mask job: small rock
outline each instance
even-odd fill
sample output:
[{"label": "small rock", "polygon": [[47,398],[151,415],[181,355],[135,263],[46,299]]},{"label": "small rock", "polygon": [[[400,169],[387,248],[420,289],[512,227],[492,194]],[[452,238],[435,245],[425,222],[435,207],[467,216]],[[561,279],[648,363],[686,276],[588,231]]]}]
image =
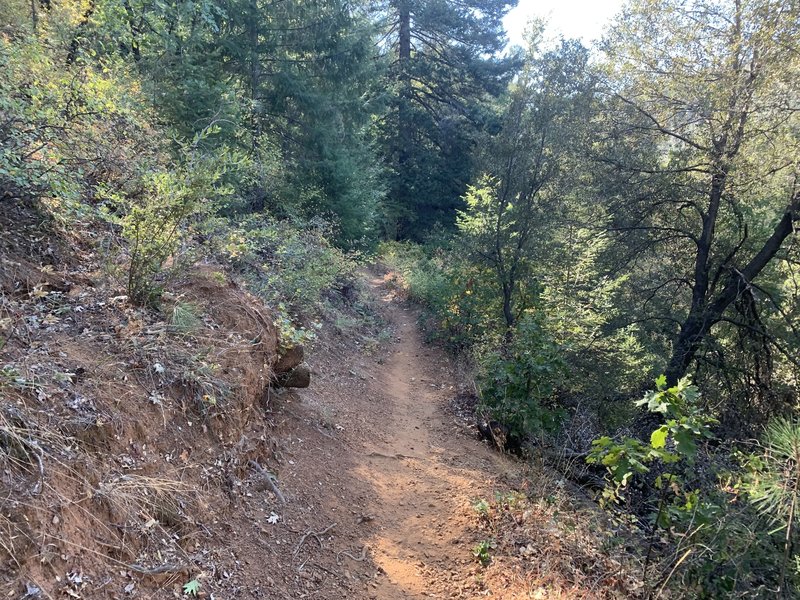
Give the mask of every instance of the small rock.
[{"label": "small rock", "polygon": [[276,382],[278,386],[288,388],[308,388],[310,384],[311,374],[309,366],[305,363],[303,363],[287,373],[285,373],[278,377]]}]

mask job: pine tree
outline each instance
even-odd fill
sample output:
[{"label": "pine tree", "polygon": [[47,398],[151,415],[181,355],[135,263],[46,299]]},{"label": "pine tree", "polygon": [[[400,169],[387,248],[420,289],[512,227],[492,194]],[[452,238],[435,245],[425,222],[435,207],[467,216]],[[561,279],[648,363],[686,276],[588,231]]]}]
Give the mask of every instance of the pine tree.
[{"label": "pine tree", "polygon": [[339,242],[350,247],[370,232],[376,205],[381,195],[380,173],[369,130],[376,79],[373,51],[374,30],[366,10],[357,3],[340,0],[197,0],[154,4],[146,0],[97,3],[96,31],[85,30],[75,41],[75,53],[92,38],[101,51],[113,50],[136,65],[162,117],[181,139],[191,139],[214,124],[203,143],[245,151],[258,168],[242,192],[247,201],[238,210],[270,210],[279,217],[295,216],[305,220],[318,215],[339,227]]},{"label": "pine tree", "polygon": [[335,218],[339,227],[339,243],[351,247],[370,234],[376,206],[381,194],[380,174],[369,131],[376,80],[375,67],[371,54],[374,31],[366,12],[355,3],[339,0],[295,0],[278,4],[268,3],[263,9],[270,17],[269,25],[253,36],[258,56],[258,77],[252,76],[251,87],[254,91],[255,118],[259,128],[278,144],[289,169],[289,187],[300,201],[297,207],[306,219],[318,215]]},{"label": "pine tree", "polygon": [[419,238],[435,224],[451,225],[472,175],[470,157],[475,135],[491,119],[486,100],[504,93],[516,60],[501,56],[506,42],[502,27],[502,18],[515,3],[504,0],[468,0],[456,3],[443,0],[390,0],[381,6],[385,35],[380,44],[390,59],[389,71],[390,111],[383,123],[382,142],[384,157],[390,171],[389,196],[384,209],[384,233],[389,237]]}]

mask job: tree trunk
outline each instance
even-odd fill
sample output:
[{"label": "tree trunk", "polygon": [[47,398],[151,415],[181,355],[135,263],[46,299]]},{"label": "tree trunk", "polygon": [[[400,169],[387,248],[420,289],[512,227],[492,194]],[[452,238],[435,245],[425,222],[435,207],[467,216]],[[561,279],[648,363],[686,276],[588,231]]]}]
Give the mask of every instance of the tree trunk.
[{"label": "tree trunk", "polygon": [[712,322],[709,314],[702,313],[697,315],[690,315],[682,325],[678,338],[674,345],[672,354],[665,373],[668,386],[672,387],[685,375],[703,340],[711,328],[717,321]]},{"label": "tree trunk", "polygon": [[89,21],[95,9],[95,2],[92,1],[82,16],[76,31],[71,41],[69,51],[66,60],[67,66],[71,66],[75,61],[77,59],[80,48],[80,42],[81,38],[89,24]]},{"label": "tree trunk", "polygon": [[248,9],[249,15],[248,32],[250,48],[249,47],[250,69],[250,85],[251,99],[255,102],[258,97],[258,93],[260,82],[260,64],[258,48],[259,36],[259,28],[258,30],[259,16],[258,5],[256,0],[251,0]]},{"label": "tree trunk", "polygon": [[139,40],[141,32],[139,27],[135,21],[135,16],[132,8],[128,0],[124,0],[123,5],[127,15],[129,28],[131,35],[131,51],[135,62],[139,62],[141,59],[141,54]]},{"label": "tree trunk", "polygon": [[666,371],[668,385],[673,386],[684,376],[703,339],[713,324],[709,319],[707,312],[711,265],[710,258],[720,204],[726,181],[728,169],[715,160],[716,168],[712,177],[708,210],[702,217],[702,231],[697,243],[691,306],[689,314],[683,324],[673,348],[673,353]]},{"label": "tree trunk", "polygon": [[729,272],[726,285],[714,298],[705,303],[703,309],[691,313],[682,326],[666,371],[667,384],[672,387],[685,375],[704,339],[714,325],[719,322],[727,309],[761,272],[778,253],[783,243],[794,231],[794,223],[800,219],[800,190],[795,189],[789,205],[770,236],[765,242],[760,250],[741,271],[731,264],[728,268]]},{"label": "tree trunk", "polygon": [[412,87],[410,66],[411,58],[411,14],[408,0],[398,0],[397,6],[399,23],[398,56],[398,66],[401,89],[398,110],[398,129],[397,133],[398,149],[398,162],[401,167],[407,163],[411,144],[410,113],[410,107],[412,99]]},{"label": "tree trunk", "polygon": [[[248,51],[250,87],[250,97],[253,107],[259,106],[258,102],[261,79],[261,66],[259,48],[259,29],[260,17],[258,4],[257,0],[250,0],[248,5],[249,21],[247,25],[247,30],[249,46]],[[261,142],[262,120],[255,109],[250,113],[251,124],[254,134],[252,138],[252,149],[255,153],[259,148]]]},{"label": "tree trunk", "polygon": [[507,329],[510,330],[515,326],[515,318],[513,310],[512,298],[513,292],[513,285],[504,282],[502,285],[503,299],[503,312],[506,323]]}]

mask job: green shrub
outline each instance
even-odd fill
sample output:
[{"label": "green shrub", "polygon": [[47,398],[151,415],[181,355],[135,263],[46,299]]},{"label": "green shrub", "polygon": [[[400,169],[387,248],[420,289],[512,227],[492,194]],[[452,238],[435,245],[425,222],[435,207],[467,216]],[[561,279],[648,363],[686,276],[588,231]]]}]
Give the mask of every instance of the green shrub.
[{"label": "green shrub", "polygon": [[[609,473],[609,484],[604,495],[606,500],[618,501],[634,480],[651,471],[660,473],[652,479],[649,502],[652,506],[650,538],[645,570],[652,593],[657,598],[667,586],[677,591],[679,597],[710,599],[727,597],[748,598],[795,597],[799,579],[798,556],[793,553],[796,533],[800,452],[800,426],[794,421],[776,420],[767,429],[759,452],[746,454],[724,448],[702,461],[696,460],[699,440],[711,438],[711,426],[717,422],[703,407],[698,389],[686,378],[668,389],[663,375],[656,382],[656,389],[647,393],[637,404],[665,417],[663,423],[653,430],[648,442],[629,437],[619,440],[603,437],[594,441],[588,462],[605,465]],[[738,457],[744,468],[725,472],[722,466],[731,464],[731,457]],[[703,483],[697,483],[699,471],[706,471]],[[716,473],[717,485],[710,483]]]},{"label": "green shrub", "polygon": [[187,233],[186,226],[191,219],[201,218],[209,213],[216,198],[229,192],[228,188],[218,184],[226,168],[227,155],[198,155],[196,139],[192,146],[183,152],[186,158],[183,164],[143,175],[142,179],[143,193],[136,196],[109,193],[109,197],[124,213],[122,219],[123,235],[129,243],[130,261],[128,276],[128,294],[132,302],[139,304],[150,304],[159,294],[157,279],[166,260],[174,255]]},{"label": "green shrub", "polygon": [[[651,432],[649,443],[628,436],[619,441],[606,436],[594,440],[587,461],[591,464],[601,464],[607,468],[610,478],[609,485],[604,492],[604,499],[616,502],[633,477],[650,471],[650,465],[657,462],[666,465],[685,461],[691,463],[697,454],[697,439],[712,437],[710,426],[717,421],[705,413],[700,404],[700,393],[687,376],[675,386],[667,388],[666,377],[662,375],[656,381],[656,390],[647,392],[642,400],[636,402],[636,406],[645,406],[649,412],[664,415],[664,423]],[[681,486],[679,475],[672,473],[662,473],[656,478],[655,486],[662,491],[656,521],[660,526],[667,527],[671,524],[670,513],[665,502],[667,489],[674,495],[678,507],[683,502],[683,512],[693,513],[700,505],[695,490],[686,490]]]},{"label": "green shrub", "polygon": [[300,225],[287,221],[279,221],[264,215],[252,215],[239,219],[217,217],[204,221],[202,234],[209,241],[213,253],[227,262],[244,277],[250,291],[262,298],[274,311],[281,344],[286,347],[309,343],[314,337],[323,305],[330,296],[345,291],[354,285],[359,257],[358,253],[347,253],[332,244],[328,224],[320,221]]},{"label": "green shrub", "polygon": [[669,529],[662,529],[661,534],[671,542],[670,553],[660,567],[662,571],[672,573],[671,580],[656,582],[662,586],[668,583],[684,597],[707,599],[726,598],[758,598],[797,597],[800,581],[797,553],[793,550],[797,537],[790,520],[791,508],[796,501],[797,448],[800,434],[795,423],[778,419],[768,427],[759,452],[746,454],[722,448],[711,465],[725,465],[732,457],[738,459],[743,469],[718,473],[718,486],[709,486],[688,496],[698,502],[683,508],[674,502],[666,508],[671,512]]},{"label": "green shrub", "polygon": [[156,286],[156,279],[161,270],[163,263],[176,251],[183,236],[183,225],[196,210],[195,200],[188,191],[174,175],[166,172],[159,172],[147,178],[147,197],[142,201],[131,204],[126,215],[122,218],[123,234],[129,244],[130,262],[128,273],[127,290],[131,301],[136,304],[149,304],[157,298],[159,290]]},{"label": "green shrub", "polygon": [[353,282],[357,265],[357,255],[345,253],[331,244],[327,224],[323,222],[313,222],[301,227],[287,221],[278,221],[262,216],[251,216],[236,222],[217,220],[214,224],[214,230],[208,236],[222,240],[216,250],[237,269],[245,275],[252,290],[274,307],[284,303],[287,313],[311,316],[317,315],[325,295],[334,290],[340,290]]},{"label": "green shrub", "polygon": [[435,322],[430,337],[456,351],[468,350],[487,336],[497,325],[498,303],[492,292],[491,275],[453,250],[439,247],[431,248],[412,243],[386,242],[380,246],[379,253],[383,261],[401,276],[403,285],[413,299],[424,307],[428,316]]},{"label": "green shrub", "polygon": [[492,418],[508,426],[512,434],[520,437],[556,431],[565,415],[564,410],[555,404],[555,393],[566,374],[559,349],[546,332],[537,316],[526,312],[518,322],[510,339],[504,339],[496,348],[489,351],[479,358],[480,367],[477,379],[481,407],[488,411]]},{"label": "green shrub", "polygon": [[117,190],[134,177],[139,166],[151,158],[157,144],[150,122],[146,101],[140,96],[138,82],[111,60],[102,65],[85,65],[74,71],[62,68],[63,57],[56,48],[60,42],[57,29],[82,9],[75,3],[60,3],[52,5],[51,26],[42,28],[40,37],[0,35],[0,141],[0,201],[6,197],[43,200],[56,218],[66,222],[73,212],[86,210],[85,201],[93,199],[96,187],[104,184]]},{"label": "green shrub", "polygon": [[660,578],[651,574],[653,588],[670,587],[677,592],[674,597],[710,600],[721,598],[775,598],[780,569],[781,547],[774,535],[770,535],[765,523],[747,502],[740,502],[727,491],[718,490],[704,490],[705,502],[716,506],[715,517],[701,524],[687,517],[668,530],[659,530],[661,541],[669,541],[669,552],[658,566],[660,571],[672,576]]},{"label": "green shrub", "polygon": [[485,567],[489,565],[492,561],[491,553],[496,547],[496,542],[492,539],[486,539],[477,543],[473,548],[473,555],[480,564]]},{"label": "green shrub", "polygon": [[189,302],[178,301],[174,305],[170,319],[170,324],[174,331],[184,334],[192,333],[201,327],[202,323],[197,306]]},{"label": "green shrub", "polygon": [[780,418],[772,421],[767,427],[763,440],[761,453],[750,457],[748,463],[749,473],[744,486],[751,502],[766,519],[770,527],[770,534],[779,534],[782,538],[783,553],[780,562],[780,589],[786,593],[791,570],[796,579],[800,574],[800,554],[792,552],[796,545],[797,526],[800,521],[800,421]]}]

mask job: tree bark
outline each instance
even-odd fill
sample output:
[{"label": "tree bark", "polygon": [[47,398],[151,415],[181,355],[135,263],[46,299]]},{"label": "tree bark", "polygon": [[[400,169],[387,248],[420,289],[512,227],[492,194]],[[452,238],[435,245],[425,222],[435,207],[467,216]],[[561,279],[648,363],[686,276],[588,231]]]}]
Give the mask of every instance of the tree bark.
[{"label": "tree bark", "polygon": [[259,38],[259,30],[258,26],[259,20],[259,14],[258,5],[256,0],[251,0],[248,8],[249,16],[248,31],[249,41],[250,76],[251,100],[256,101],[259,95],[260,77],[260,59],[258,50]]},{"label": "tree bark", "polygon": [[514,285],[513,282],[503,282],[502,286],[503,298],[503,312],[506,323],[507,329],[510,330],[515,326],[515,318],[512,301]]},{"label": "tree bark", "polygon": [[139,43],[139,39],[141,34],[140,27],[136,24],[133,10],[128,0],[123,0],[123,6],[126,12],[128,19],[128,23],[131,34],[131,51],[135,62],[138,63],[141,59],[141,52]]},{"label": "tree bark", "polygon": [[398,162],[401,167],[407,163],[409,155],[409,149],[411,142],[411,128],[410,107],[412,99],[412,86],[410,66],[411,60],[411,12],[408,0],[398,0],[397,7],[399,23],[398,56],[398,68],[401,89],[398,110],[398,129],[397,134],[398,150]]},{"label": "tree bark", "polygon": [[727,177],[727,169],[718,164],[712,176],[708,210],[703,214],[701,234],[697,240],[697,250],[695,262],[692,298],[689,314],[681,327],[666,373],[668,384],[673,386],[684,376],[700,345],[713,323],[709,322],[708,307],[708,297],[711,267],[710,258],[721,200]]}]

